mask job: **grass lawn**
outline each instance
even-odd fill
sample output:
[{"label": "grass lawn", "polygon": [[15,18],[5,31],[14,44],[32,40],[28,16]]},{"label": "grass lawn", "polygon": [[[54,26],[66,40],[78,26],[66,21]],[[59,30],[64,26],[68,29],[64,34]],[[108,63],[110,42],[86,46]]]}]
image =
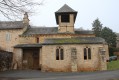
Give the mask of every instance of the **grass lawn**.
[{"label": "grass lawn", "polygon": [[119,69],[119,60],[115,61],[113,61],[109,62],[107,66],[108,70],[114,70]]}]

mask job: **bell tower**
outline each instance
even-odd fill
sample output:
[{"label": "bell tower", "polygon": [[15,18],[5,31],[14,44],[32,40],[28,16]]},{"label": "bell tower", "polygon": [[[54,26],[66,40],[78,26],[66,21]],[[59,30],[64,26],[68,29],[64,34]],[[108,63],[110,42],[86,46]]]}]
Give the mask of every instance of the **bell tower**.
[{"label": "bell tower", "polygon": [[59,9],[59,10],[55,12],[56,22],[59,26],[58,27],[58,32],[61,33],[74,33],[74,24],[76,19],[77,13],[78,12],[74,10],[67,5],[65,4],[64,6]]}]

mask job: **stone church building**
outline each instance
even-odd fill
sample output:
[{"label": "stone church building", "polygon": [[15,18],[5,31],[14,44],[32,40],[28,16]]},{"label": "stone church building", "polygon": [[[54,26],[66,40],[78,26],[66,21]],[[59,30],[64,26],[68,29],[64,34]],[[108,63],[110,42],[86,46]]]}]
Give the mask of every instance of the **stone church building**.
[{"label": "stone church building", "polygon": [[74,26],[76,19],[77,15],[77,11],[74,10],[67,5],[65,3],[65,5],[55,12],[56,22],[58,26],[59,27],[35,27],[30,25],[27,13],[24,14],[24,16],[23,21],[13,21],[15,22],[8,21],[4,21],[0,22],[0,49],[11,52],[13,52],[13,63],[12,68],[15,69],[38,69],[45,72],[45,71],[49,71],[54,72],[52,71],[65,72],[76,72],[87,71],[106,70],[107,68],[107,64],[106,60],[110,59],[109,58],[108,50],[108,46],[103,38],[97,37],[95,37],[95,34],[91,31],[87,31],[85,30],[81,31],[74,28],[76,26]]}]

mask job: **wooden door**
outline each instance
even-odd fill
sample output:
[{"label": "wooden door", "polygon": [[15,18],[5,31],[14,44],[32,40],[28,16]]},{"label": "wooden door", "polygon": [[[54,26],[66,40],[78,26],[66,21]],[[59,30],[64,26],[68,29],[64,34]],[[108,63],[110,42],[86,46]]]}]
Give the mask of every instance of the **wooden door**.
[{"label": "wooden door", "polygon": [[35,69],[39,69],[39,54],[40,53],[36,52],[34,53],[33,54],[33,68]]},{"label": "wooden door", "polygon": [[32,53],[25,52],[23,56],[23,69],[32,69],[33,68],[32,64],[33,66],[33,62]]},{"label": "wooden door", "polygon": [[39,49],[24,49],[23,52],[23,69],[38,69],[39,67]]}]

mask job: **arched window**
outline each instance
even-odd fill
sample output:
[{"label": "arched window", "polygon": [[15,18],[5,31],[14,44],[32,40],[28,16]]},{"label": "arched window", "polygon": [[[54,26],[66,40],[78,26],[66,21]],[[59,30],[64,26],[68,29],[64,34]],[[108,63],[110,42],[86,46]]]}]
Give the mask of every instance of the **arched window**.
[{"label": "arched window", "polygon": [[92,49],[88,48],[88,59],[91,59],[91,50]]},{"label": "arched window", "polygon": [[87,58],[87,51],[85,47],[84,49],[84,60],[88,59]]},{"label": "arched window", "polygon": [[59,49],[56,49],[56,60],[59,60]]},{"label": "arched window", "polygon": [[64,60],[64,51],[62,47],[57,47],[56,50],[56,60]]},{"label": "arched window", "polygon": [[60,57],[62,61],[64,58],[64,53],[63,49],[60,49]]},{"label": "arched window", "polygon": [[92,59],[91,58],[91,48],[87,47],[85,48],[84,49],[84,60]]}]

